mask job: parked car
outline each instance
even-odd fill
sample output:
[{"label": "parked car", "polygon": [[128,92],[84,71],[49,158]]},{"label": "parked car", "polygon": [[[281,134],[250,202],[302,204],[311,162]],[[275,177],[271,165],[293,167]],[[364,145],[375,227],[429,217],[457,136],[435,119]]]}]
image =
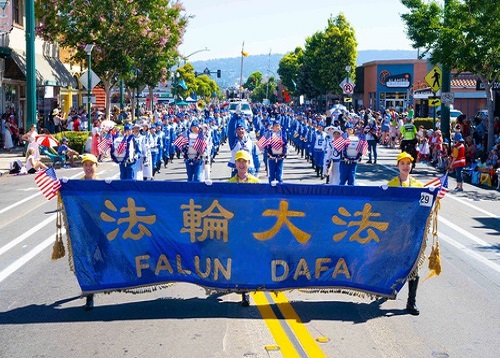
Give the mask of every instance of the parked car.
[{"label": "parked car", "polygon": [[487,120],[488,116],[488,110],[480,110],[475,114],[473,119],[475,120],[477,118],[481,120]]},{"label": "parked car", "polygon": [[229,108],[228,109],[230,113],[234,113],[235,112],[239,109],[242,114],[252,116],[253,112],[251,108],[249,103],[245,100],[231,100],[229,104]]}]

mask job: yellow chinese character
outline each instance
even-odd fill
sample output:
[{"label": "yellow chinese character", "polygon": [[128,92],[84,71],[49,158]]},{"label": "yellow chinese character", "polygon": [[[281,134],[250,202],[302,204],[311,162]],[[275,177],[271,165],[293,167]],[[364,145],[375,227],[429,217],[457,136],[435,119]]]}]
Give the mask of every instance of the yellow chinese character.
[{"label": "yellow chinese character", "polygon": [[232,218],[234,214],[226,210],[219,204],[218,200],[214,200],[209,208],[201,213],[201,205],[195,205],[193,199],[190,199],[189,204],[185,204],[181,205],[181,209],[187,209],[183,214],[183,222],[184,228],[181,229],[181,233],[190,233],[190,242],[196,242],[196,233],[201,233],[197,240],[201,242],[208,238],[213,239],[215,238],[224,242],[228,242],[228,220]]},{"label": "yellow chinese character", "polygon": [[[381,213],[371,213],[372,208],[371,204],[367,203],[364,205],[363,212],[356,211],[353,217],[357,217],[361,216],[361,220],[358,221],[352,220],[347,223],[345,220],[336,215],[332,216],[332,222],[337,225],[343,225],[349,227],[358,226],[358,229],[350,236],[349,241],[356,241],[362,244],[368,243],[372,240],[379,242],[381,242],[377,234],[372,228],[382,231],[386,231],[389,226],[388,222],[379,222],[370,220],[371,217],[380,217]],[[343,239],[347,233],[347,230],[334,235],[333,240],[337,242]],[[351,214],[343,207],[339,207],[338,213],[347,218],[351,218]],[[360,234],[366,230],[366,235],[362,238]]]},{"label": "yellow chinese character", "polygon": [[286,225],[298,242],[303,243],[307,242],[311,236],[307,233],[302,231],[292,224],[288,218],[289,217],[304,217],[306,216],[304,212],[294,211],[288,211],[288,202],[283,200],[279,204],[279,210],[273,210],[269,209],[264,211],[263,216],[276,216],[277,220],[276,224],[269,230],[265,232],[259,233],[253,233],[253,236],[257,239],[261,241],[267,240],[275,236],[279,231],[284,224]]},{"label": "yellow chinese character", "polygon": [[[116,222],[118,226],[124,223],[128,223],[128,226],[122,236],[124,240],[130,238],[134,240],[140,240],[144,235],[151,236],[151,231],[144,225],[142,223],[151,225],[156,222],[156,215],[144,216],[140,216],[136,213],[147,211],[145,207],[136,207],[134,199],[128,197],[127,202],[127,206],[120,208],[120,213],[128,213],[128,216],[117,218],[111,216],[105,212],[101,212],[100,216],[103,221],[110,222]],[[106,208],[118,214],[118,210],[114,204],[110,200],[106,200],[105,203]],[[119,231],[118,227],[107,234],[107,239],[111,241],[117,237]],[[132,230],[137,226],[138,230],[134,231]]]}]

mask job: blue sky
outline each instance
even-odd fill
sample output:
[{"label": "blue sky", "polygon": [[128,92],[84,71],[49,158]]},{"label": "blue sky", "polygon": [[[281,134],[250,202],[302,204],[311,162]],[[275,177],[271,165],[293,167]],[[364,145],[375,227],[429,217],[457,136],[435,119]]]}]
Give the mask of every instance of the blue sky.
[{"label": "blue sky", "polygon": [[330,16],[336,17],[341,11],[355,30],[358,43],[358,50],[412,50],[410,42],[406,37],[404,25],[399,15],[408,11],[399,0],[311,0],[307,1],[291,0],[182,0],[187,14],[195,16],[189,22],[180,51],[182,55],[187,56],[201,49],[207,48],[211,51],[202,51],[191,56],[190,61],[197,61],[218,58],[239,57],[243,40],[245,44],[245,50],[251,55],[274,53],[286,53],[294,50],[296,46],[304,47],[305,39],[318,31],[323,31]]}]

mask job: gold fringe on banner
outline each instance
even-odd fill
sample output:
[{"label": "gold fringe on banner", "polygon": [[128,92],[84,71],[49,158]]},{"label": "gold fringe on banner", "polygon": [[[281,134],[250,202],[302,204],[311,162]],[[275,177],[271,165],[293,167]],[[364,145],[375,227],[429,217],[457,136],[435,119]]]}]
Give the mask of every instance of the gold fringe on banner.
[{"label": "gold fringe on banner", "polygon": [[428,276],[424,280],[424,281],[430,278],[435,276],[439,276],[442,271],[438,234],[438,213],[440,209],[440,199],[438,198],[434,207],[431,215],[433,219],[433,232],[432,230],[433,238],[433,242],[428,264],[429,272]]},{"label": "gold fringe on banner", "polygon": [[64,244],[62,238],[62,198],[59,192],[57,195],[57,201],[56,224],[56,233],[55,238],[56,236],[55,242],[53,246],[52,256],[52,260],[56,260],[61,258],[65,256],[65,251]]}]

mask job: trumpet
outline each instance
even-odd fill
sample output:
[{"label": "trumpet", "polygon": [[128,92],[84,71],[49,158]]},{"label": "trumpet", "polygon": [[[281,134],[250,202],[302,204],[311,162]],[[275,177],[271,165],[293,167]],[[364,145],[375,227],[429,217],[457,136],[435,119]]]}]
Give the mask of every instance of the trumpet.
[{"label": "trumpet", "polygon": [[205,101],[201,99],[196,102],[196,107],[198,111],[203,111],[205,109],[206,105]]}]

